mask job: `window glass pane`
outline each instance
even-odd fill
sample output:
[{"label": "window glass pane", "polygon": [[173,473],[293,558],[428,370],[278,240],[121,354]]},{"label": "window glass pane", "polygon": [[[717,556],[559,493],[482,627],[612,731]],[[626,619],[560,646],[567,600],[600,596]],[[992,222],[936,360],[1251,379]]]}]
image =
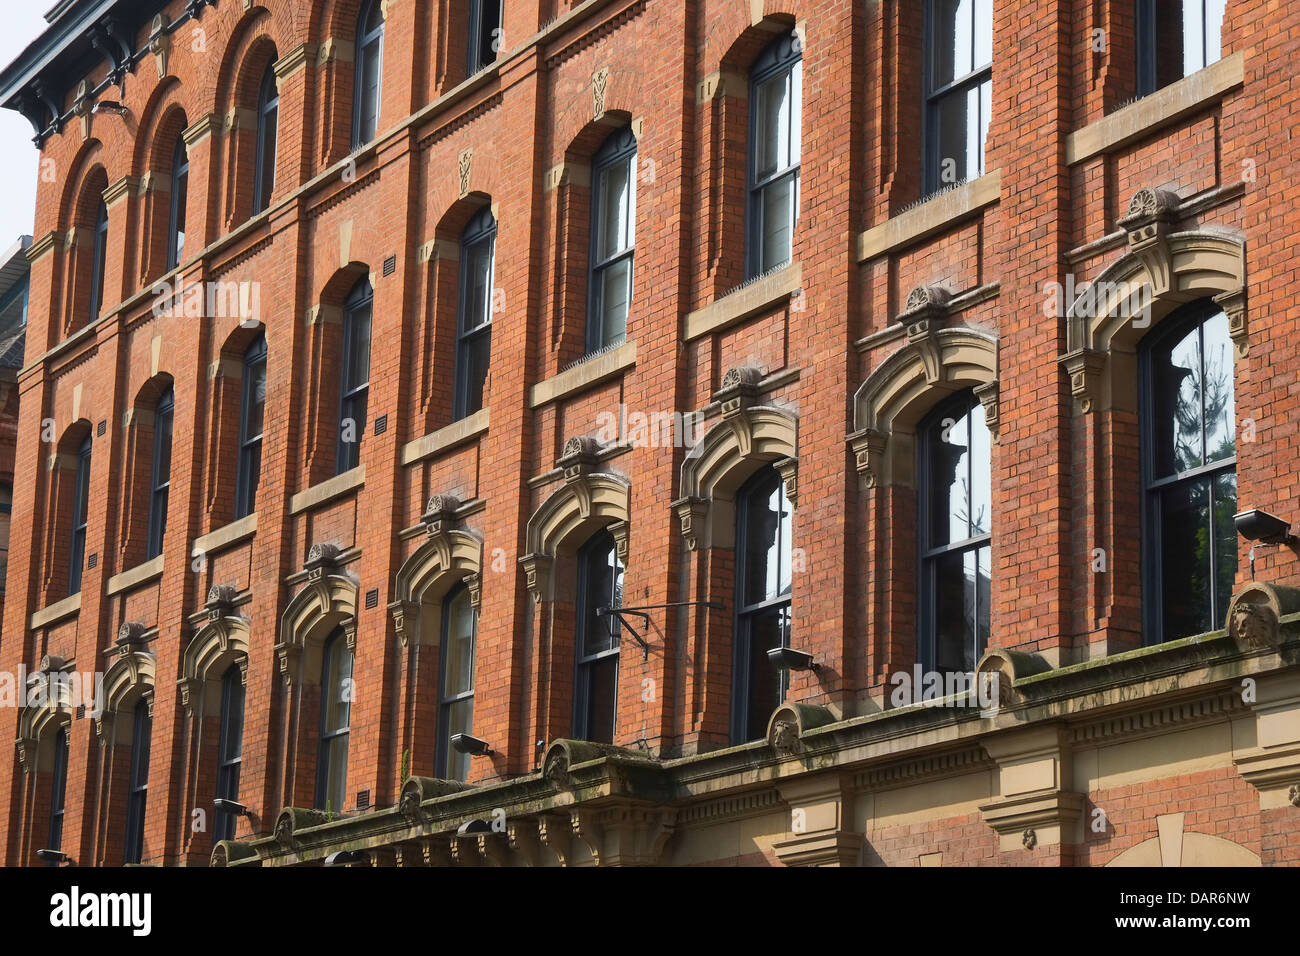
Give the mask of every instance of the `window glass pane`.
[{"label": "window glass pane", "polygon": [[933,7],[934,14],[933,31],[933,89],[941,88],[957,78],[967,75],[973,70],[972,55],[973,45],[972,28],[973,0],[935,0]]},{"label": "window glass pane", "polygon": [[630,303],[633,259],[629,257],[620,260],[597,273],[598,293],[600,306],[599,329],[600,340],[595,347],[602,347],[620,342],[625,337],[627,317]]},{"label": "window glass pane", "polygon": [[466,312],[463,322],[463,329],[467,330],[475,328],[490,321],[491,296],[492,288],[493,243],[489,240],[476,243],[468,249],[466,301]]},{"label": "window glass pane", "polygon": [[1183,9],[1182,16],[1184,27],[1183,71],[1184,75],[1189,75],[1205,66],[1205,27],[1202,10],[1204,0],[1183,0],[1182,5]]},{"label": "window glass pane", "polygon": [[368,303],[354,311],[352,318],[348,372],[346,386],[349,391],[368,384],[370,366],[371,330],[371,305]]},{"label": "window glass pane", "polygon": [[188,177],[188,167],[178,176],[174,188],[174,201],[175,205],[174,224],[174,240],[175,254],[171,265],[175,266],[183,260],[186,237],[186,216]]},{"label": "window glass pane", "polygon": [[960,182],[978,174],[976,143],[979,101],[978,88],[973,88],[945,96],[936,103],[937,149],[935,160],[937,167],[936,177],[939,187]]},{"label": "window glass pane", "polygon": [[598,608],[620,606],[623,569],[618,562],[616,549],[611,537],[607,547],[587,551],[585,574],[585,603],[586,625],[583,629],[583,642],[582,653],[584,657],[617,648],[618,640],[615,620],[607,616],[599,618],[596,613]]},{"label": "window glass pane", "polygon": [[788,510],[778,475],[773,471],[768,477],[749,491],[745,500],[745,539],[743,604],[749,607],[777,597],[789,588],[788,556],[782,554],[782,529],[784,525],[788,532],[788,515],[783,513],[783,509]]},{"label": "window glass pane", "polygon": [[932,548],[965,540],[970,536],[970,508],[969,487],[971,426],[969,413],[944,415],[930,425],[927,439],[930,525],[928,547]]},{"label": "window glass pane", "polygon": [[762,197],[762,207],[763,225],[761,261],[758,271],[765,271],[790,261],[792,253],[792,243],[796,196],[796,177],[788,176],[765,187]]},{"label": "window glass pane", "polygon": [[261,437],[263,432],[266,391],[266,365],[264,360],[251,366],[248,370],[246,418],[245,425],[245,441],[251,441]]},{"label": "window glass pane", "polygon": [[333,738],[327,744],[327,757],[328,771],[325,783],[326,806],[333,812],[338,813],[344,808],[346,796],[346,779],[349,735],[344,734]]},{"label": "window glass pane", "polygon": [[749,650],[747,715],[746,740],[753,740],[763,737],[773,710],[781,704],[783,692],[780,671],[768,660],[767,651],[785,645],[790,622],[791,609],[787,604],[757,613],[749,618]]},{"label": "window glass pane", "polygon": [[791,165],[791,78],[789,73],[782,73],[758,85],[757,91],[755,138],[755,180],[760,182],[778,171]]},{"label": "window glass pane", "polygon": [[336,637],[328,652],[330,669],[322,692],[327,693],[325,716],[325,731],[343,730],[349,726],[351,696],[352,654],[343,637]]},{"label": "window glass pane", "polygon": [[465,371],[467,388],[465,414],[473,414],[484,407],[485,389],[490,360],[490,333],[486,331],[477,335],[465,343]]},{"label": "window glass pane", "polygon": [[1210,65],[1222,58],[1222,30],[1226,9],[1226,0],[1204,0],[1206,23],[1204,33],[1204,40],[1206,53],[1205,60],[1205,65]]},{"label": "window glass pane", "polygon": [[1163,344],[1153,351],[1151,359],[1151,378],[1153,419],[1151,426],[1154,478],[1166,477],[1199,466],[1202,462],[1202,418],[1199,382],[1201,361],[1199,328],[1193,328],[1171,344]]},{"label": "window glass pane", "polygon": [[598,742],[612,743],[614,734],[618,659],[617,655],[610,655],[586,665],[588,670],[587,727],[586,739]]},{"label": "window glass pane", "polygon": [[973,672],[979,656],[987,642],[989,630],[989,582],[990,550],[986,547],[957,553],[945,554],[935,562],[936,587],[935,630],[936,669],[943,672]]},{"label": "window glass pane", "polygon": [[[472,734],[473,701],[471,697],[449,704],[444,710],[446,740],[459,733]],[[451,779],[463,781],[469,776],[471,758],[469,754],[461,753],[446,743],[448,758],[448,766],[447,771]]]},{"label": "window glass pane", "polygon": [[1206,432],[1206,458],[1207,464],[1235,456],[1234,350],[1228,331],[1228,317],[1221,311],[1207,319],[1203,327],[1205,428]]},{"label": "window glass pane", "polygon": [[973,14],[973,68],[977,69],[991,65],[993,58],[993,19],[992,0],[975,0]]},{"label": "window glass pane", "polygon": [[1237,477],[1234,471],[1214,477],[1214,520],[1215,602],[1213,627],[1223,626],[1222,618],[1231,602],[1238,562],[1238,537],[1233,520],[1238,508]]},{"label": "window glass pane", "polygon": [[991,104],[992,84],[991,80],[980,85],[978,89],[980,106],[979,111],[980,118],[978,140],[973,146],[974,157],[970,175],[974,176],[983,175],[985,168],[985,161],[988,133],[991,120],[992,109]]},{"label": "window glass pane", "polygon": [[380,100],[380,62],[381,42],[377,40],[367,45],[363,53],[361,69],[362,92],[359,133],[359,142],[364,143],[374,139],[377,129]]},{"label": "window glass pane", "polygon": [[172,441],[173,419],[172,408],[169,401],[166,406],[160,409],[156,424],[157,485],[163,485],[169,481],[172,452]]},{"label": "window glass pane", "polygon": [[449,698],[473,691],[475,621],[475,614],[468,589],[462,589],[448,605],[447,639],[445,649],[443,698]]},{"label": "window glass pane", "polygon": [[968,415],[970,425],[971,463],[969,483],[969,532],[971,537],[990,534],[992,506],[991,495],[991,435],[986,425],[984,405],[975,401]]},{"label": "window glass pane", "polygon": [[600,194],[598,199],[600,214],[600,229],[597,248],[597,262],[603,262],[631,246],[631,198],[632,178],[630,161],[622,161],[601,172]]},{"label": "window glass pane", "polygon": [[1209,497],[1210,479],[1198,479],[1165,489],[1159,496],[1161,547],[1161,602],[1163,613],[1163,640],[1175,640],[1212,629],[1211,617],[1210,542]]}]

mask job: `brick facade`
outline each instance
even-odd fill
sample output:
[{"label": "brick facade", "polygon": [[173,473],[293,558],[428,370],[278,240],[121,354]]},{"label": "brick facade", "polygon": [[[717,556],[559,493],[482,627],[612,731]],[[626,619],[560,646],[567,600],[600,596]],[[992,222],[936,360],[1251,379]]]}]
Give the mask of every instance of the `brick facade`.
[{"label": "brick facade", "polygon": [[[1238,429],[1238,502],[1288,517],[1296,513],[1293,279],[1297,164],[1289,141],[1300,98],[1288,68],[1300,44],[1282,12],[1261,0],[1229,2],[1220,61],[1137,102],[1132,0],[994,0],[992,115],[983,176],[928,198],[922,192],[923,4],[818,0],[507,0],[498,62],[467,79],[462,3],[387,0],[378,137],[350,153],[357,0],[173,3],[160,8],[177,31],[150,46],[151,22],[124,24],[138,59],[117,96],[128,114],[80,110],[44,141],[16,456],[11,551],[0,666],[108,672],[110,710],[101,718],[0,707],[0,737],[20,744],[0,765],[0,824],[7,864],[34,864],[48,824],[51,734],[71,727],[63,850],[80,864],[121,864],[133,702],[151,695],[153,722],[143,863],[205,865],[211,857],[221,671],[240,665],[247,690],[239,798],[251,811],[217,862],[285,864],[359,848],[374,862],[594,862],[1100,865],[1173,829],[1214,838],[1267,864],[1297,863],[1300,710],[1295,549],[1239,546],[1235,593],[1274,603],[1264,637],[1224,630],[1172,645],[1144,645],[1134,327],[1044,312],[1048,283],[1131,275],[1155,288],[1155,325],[1186,301],[1213,297],[1233,321]],[[890,677],[917,663],[915,426],[941,399],[973,387],[994,432],[990,656],[1007,692],[1000,710],[891,708]],[[794,673],[771,739],[729,749],[736,563],[732,499],[743,480],[772,463],[794,507],[793,643],[820,667]],[[790,265],[745,285],[749,67],[773,39],[795,30],[802,53],[802,186]],[[608,526],[625,558],[624,605],[700,604],[650,611],[646,652],[624,635],[614,748],[565,742],[571,738],[578,547]],[[624,345],[584,360],[593,155],[612,130],[630,126],[637,139],[635,290]],[[470,790],[434,782],[440,601],[467,579],[479,606],[473,730],[494,752],[471,760]],[[266,418],[255,516],[234,521],[243,353],[259,330],[204,307],[157,315],[160,283],[249,283],[267,343]],[[497,220],[491,371],[482,413],[453,420],[459,236],[484,206]],[[280,811],[314,805],[322,644],[339,625],[356,652],[343,819]],[[335,475],[344,299],[366,275],[374,287],[369,409],[358,469]],[[618,411],[703,415],[698,452],[663,441],[607,448],[581,443]],[[168,385],[176,391],[168,521],[161,557],[145,562],[155,402]],[[269,209],[252,216],[258,83],[272,62],[279,82],[278,154]],[[89,434],[92,450],[85,570],[78,599],[66,597],[77,449]],[[183,130],[189,161],[185,249],[178,269],[166,269],[172,146]],[[103,311],[89,319],[91,237],[100,195],[110,212]],[[459,825],[500,811],[506,835],[456,836]],[[84,76],[93,89],[111,70],[102,62]]]}]

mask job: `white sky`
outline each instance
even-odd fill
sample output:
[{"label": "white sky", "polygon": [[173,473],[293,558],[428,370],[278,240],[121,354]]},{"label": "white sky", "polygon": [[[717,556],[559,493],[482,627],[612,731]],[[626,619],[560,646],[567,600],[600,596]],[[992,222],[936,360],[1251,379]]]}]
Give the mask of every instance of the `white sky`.
[{"label": "white sky", "polygon": [[[36,197],[38,152],[32,142],[33,131],[29,122],[18,112],[0,109],[0,249],[6,249],[21,235],[33,233],[34,211]],[[42,13],[53,5],[52,0],[27,3],[6,3],[0,37],[0,66],[8,66],[47,26]]]}]

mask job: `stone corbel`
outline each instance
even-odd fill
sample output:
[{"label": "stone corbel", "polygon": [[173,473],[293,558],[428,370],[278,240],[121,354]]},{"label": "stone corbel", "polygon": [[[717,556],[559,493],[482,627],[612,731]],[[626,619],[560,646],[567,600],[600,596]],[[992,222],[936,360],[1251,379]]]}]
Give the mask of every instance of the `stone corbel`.
[{"label": "stone corbel", "polygon": [[570,859],[570,845],[572,837],[572,828],[567,815],[553,814],[543,814],[537,818],[537,832],[540,844],[552,852],[561,867],[567,867]]},{"label": "stone corbel", "polygon": [[401,647],[405,650],[418,640],[418,623],[419,605],[413,602],[401,600],[388,604],[388,610],[393,618],[395,632]]},{"label": "stone corbel", "polygon": [[535,604],[540,604],[550,592],[551,574],[553,563],[553,559],[549,556],[542,554],[531,554],[523,556],[520,560],[526,574],[526,584]]},{"label": "stone corbel", "polygon": [[536,867],[540,865],[540,847],[539,828],[536,820],[523,819],[507,821],[506,835],[509,849],[529,867]]},{"label": "stone corbel", "polygon": [[855,467],[861,478],[864,486],[869,489],[881,486],[884,473],[884,459],[888,436],[883,432],[873,429],[865,429],[849,437],[855,460]]},{"label": "stone corbel", "polygon": [[1249,349],[1248,328],[1244,290],[1235,290],[1214,296],[1214,302],[1223,309],[1228,319],[1229,335],[1235,345],[1238,356],[1242,358],[1247,357]]},{"label": "stone corbel", "polygon": [[941,358],[935,333],[940,323],[947,316],[947,305],[951,298],[951,293],[940,285],[927,285],[915,288],[908,295],[903,313],[899,314],[898,321],[905,326],[908,345],[914,349],[922,362],[927,382],[933,383],[939,380],[942,371]]},{"label": "stone corbel", "polygon": [[614,538],[618,559],[625,569],[627,567],[629,554],[629,527],[627,521],[618,521],[610,524],[607,529]]},{"label": "stone corbel", "polygon": [[594,438],[586,436],[571,438],[566,441],[563,451],[556,464],[562,471],[564,480],[574,493],[577,499],[580,513],[585,516],[591,514],[592,502],[591,490],[585,478],[596,470],[599,460],[599,445]]},{"label": "stone corbel", "polygon": [[797,508],[798,482],[798,466],[797,459],[790,457],[777,460],[774,465],[783,482],[786,497],[789,501],[792,508]]},{"label": "stone corbel", "polygon": [[481,573],[470,573],[464,579],[464,583],[468,591],[471,607],[477,609],[481,607],[482,589],[482,577]]},{"label": "stone corbel", "polygon": [[812,778],[802,776],[790,778],[779,785],[781,796],[790,810],[789,837],[772,845],[777,857],[787,866],[843,867],[860,865],[866,835],[849,829],[853,815],[853,794],[839,774]]},{"label": "stone corbel", "polygon": [[729,370],[724,376],[720,387],[714,394],[713,399],[720,404],[723,421],[728,423],[736,440],[739,454],[746,458],[753,449],[752,424],[745,412],[758,402],[759,392],[758,385],[762,378],[761,370],[753,366],[742,366]]},{"label": "stone corbel", "polygon": [[1081,410],[1086,414],[1091,412],[1100,397],[1102,374],[1105,368],[1106,354],[1092,349],[1078,349],[1067,354],[1059,359],[1060,364],[1064,367],[1069,377],[1072,396],[1079,400]]},{"label": "stone corbel", "polygon": [[275,647],[281,676],[286,688],[292,688],[294,681],[294,676],[297,670],[297,664],[301,656],[303,648],[299,645],[285,642],[280,642]]},{"label": "stone corbel", "polygon": [[1172,258],[1168,243],[1168,236],[1177,221],[1180,199],[1176,194],[1162,189],[1145,188],[1138,191],[1131,199],[1126,216],[1120,219],[1118,224],[1126,231],[1129,250],[1139,258],[1148,272],[1153,298],[1170,292],[1172,285]]},{"label": "stone corbel", "polygon": [[88,81],[83,79],[78,85],[72,108],[73,114],[80,118],[82,131],[83,141],[88,140],[92,134],[94,113],[93,108],[94,104],[90,101]]},{"label": "stone corbel", "polygon": [[987,738],[981,744],[998,766],[998,797],[979,807],[985,822],[998,833],[1000,851],[1008,851],[1082,842],[1084,795],[1072,791],[1071,759],[1066,732],[1061,727],[1049,726]]},{"label": "stone corbel", "polygon": [[199,701],[203,686],[202,680],[192,677],[178,679],[178,691],[182,707],[188,717],[193,717]]},{"label": "stone corbel", "polygon": [[163,79],[167,75],[169,58],[171,47],[171,35],[169,30],[170,20],[166,13],[159,13],[152,19],[147,50],[154,55],[159,80]]},{"label": "stone corbel", "polygon": [[674,501],[672,505],[680,521],[681,532],[689,550],[694,551],[702,547],[708,548],[707,536],[709,501],[699,497],[689,496]]}]

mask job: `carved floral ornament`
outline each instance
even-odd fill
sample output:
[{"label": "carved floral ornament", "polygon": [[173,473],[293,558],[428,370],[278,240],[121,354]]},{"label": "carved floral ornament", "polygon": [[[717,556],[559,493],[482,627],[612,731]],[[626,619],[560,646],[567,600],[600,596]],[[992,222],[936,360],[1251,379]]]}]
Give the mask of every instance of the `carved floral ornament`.
[{"label": "carved floral ornament", "polygon": [[1209,297],[1226,312],[1231,337],[1241,358],[1249,353],[1245,292],[1244,245],[1238,233],[1214,227],[1177,232],[1178,223],[1185,217],[1178,195],[1159,188],[1144,188],[1135,194],[1119,224],[1126,234],[1126,253],[1082,286],[1066,308],[1068,352],[1059,359],[1069,378],[1071,391],[1085,414],[1110,401],[1109,356],[1118,348],[1129,352],[1150,327],[1181,304]]},{"label": "carved floral ornament", "polygon": [[601,469],[600,447],[595,438],[585,436],[568,439],[556,464],[563,476],[563,485],[548,498],[528,520],[526,540],[527,552],[519,561],[525,572],[527,586],[536,604],[549,599],[552,592],[552,571],[557,554],[573,550],[601,528],[607,528],[614,537],[619,558],[627,566],[629,548],[630,482],[625,476]]},{"label": "carved floral ornament", "polygon": [[849,438],[858,471],[867,488],[898,484],[910,484],[914,429],[926,413],[946,396],[969,387],[983,406],[986,424],[995,442],[999,430],[998,339],[992,332],[965,325],[946,325],[951,294],[940,286],[927,286],[912,290],[899,320],[906,328],[906,343],[873,370],[854,395],[856,431]]},{"label": "carved floral ornament", "polygon": [[471,604],[477,608],[481,600],[482,537],[464,527],[461,515],[463,503],[454,494],[434,494],[429,499],[422,519],[426,534],[424,542],[403,564],[397,573],[394,591],[395,599],[389,606],[398,640],[404,648],[413,644],[434,643],[438,638],[420,626],[422,608],[429,602],[437,602],[459,583],[464,582],[469,591]]},{"label": "carved floral ornament", "polygon": [[798,415],[787,407],[760,404],[761,370],[753,366],[741,366],[727,371],[713,397],[721,409],[721,421],[710,428],[683,461],[681,481],[682,497],[673,503],[688,549],[730,547],[734,529],[734,494],[755,470],[765,464],[774,465],[783,480],[786,494],[793,508],[798,504]]}]

